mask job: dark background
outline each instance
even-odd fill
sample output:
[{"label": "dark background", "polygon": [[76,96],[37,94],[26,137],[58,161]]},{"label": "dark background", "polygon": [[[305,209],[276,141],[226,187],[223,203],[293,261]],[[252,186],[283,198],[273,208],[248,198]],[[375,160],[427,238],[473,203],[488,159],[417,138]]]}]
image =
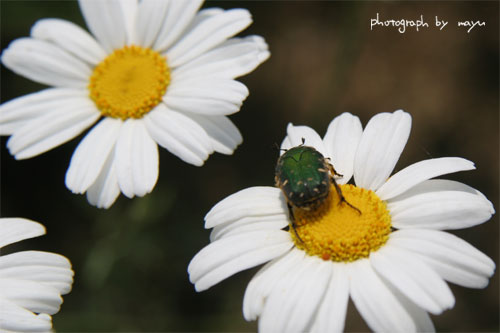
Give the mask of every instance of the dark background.
[{"label": "dark background", "polygon": [[[28,160],[15,161],[5,148],[6,136],[1,138],[1,217],[19,216],[39,221],[47,227],[48,235],[7,247],[6,252],[30,249],[46,250],[64,254],[72,261],[75,277],[73,291],[65,297],[61,312],[54,316],[55,330],[62,331],[256,331],[256,324],[245,322],[241,312],[244,290],[257,268],[240,273],[199,295],[188,281],[186,269],[190,260],[208,241],[209,231],[203,229],[203,217],[212,206],[225,197],[243,188],[259,185],[272,185],[277,154],[272,144],[282,142],[288,122],[311,126],[323,136],[331,119],[345,111],[358,115],[364,125],[376,113],[404,109],[412,114],[413,122],[410,139],[396,169],[429,157],[460,156],[475,162],[477,170],[444,176],[475,187],[487,196],[498,211],[499,193],[499,2],[340,2],[318,1],[212,1],[203,7],[246,8],[253,14],[254,24],[240,35],[259,34],[267,40],[272,54],[270,59],[252,73],[240,79],[251,91],[240,112],[230,117],[242,132],[245,141],[232,156],[214,154],[201,169],[187,164],[160,148],[160,176],[154,191],[145,197],[129,200],[122,195],[109,210],[100,210],[88,204],[85,196],[74,195],[64,186],[64,176],[74,149],[85,134],[49,152]],[[499,331],[499,280],[497,271],[485,290],[476,290],[450,285],[457,301],[454,308],[433,319],[438,331]],[[41,17],[59,17],[84,25],[77,3],[73,1],[2,1],[0,5],[1,48],[5,49],[13,39],[29,35],[30,27]],[[454,232],[488,255],[498,264],[498,213],[488,223],[472,228]],[[1,102],[44,88],[1,67]],[[391,27],[370,29],[370,20],[379,12],[382,19],[418,19],[422,14],[431,27],[417,32],[411,27],[403,34]],[[364,331],[368,329],[350,302],[346,324],[346,331]],[[485,27],[476,27],[469,33],[456,25],[458,20],[479,20],[487,22]],[[441,32],[433,26],[435,15],[450,22]]]}]

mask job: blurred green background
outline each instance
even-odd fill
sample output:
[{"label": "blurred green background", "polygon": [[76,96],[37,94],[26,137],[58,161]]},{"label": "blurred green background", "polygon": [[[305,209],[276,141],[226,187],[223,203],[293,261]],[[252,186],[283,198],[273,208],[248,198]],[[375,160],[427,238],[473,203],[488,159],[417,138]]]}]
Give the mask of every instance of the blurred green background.
[{"label": "blurred green background", "polygon": [[[21,216],[42,222],[47,228],[48,235],[10,246],[7,251],[36,249],[62,253],[72,261],[75,277],[73,291],[65,297],[61,312],[54,316],[55,329],[60,332],[83,331],[256,331],[256,324],[244,322],[241,311],[244,290],[257,268],[240,273],[203,293],[196,293],[185,271],[190,260],[208,241],[209,231],[203,228],[203,217],[214,204],[238,190],[255,185],[272,185],[277,154],[272,145],[282,142],[288,122],[312,126],[323,136],[331,119],[345,111],[358,115],[364,125],[376,113],[403,109],[413,115],[413,124],[410,139],[396,169],[430,157],[459,156],[475,161],[477,171],[449,175],[445,177],[467,183],[483,192],[499,208],[499,2],[345,2],[311,1],[209,1],[203,7],[248,8],[253,15],[254,23],[240,35],[258,34],[264,37],[270,46],[271,58],[252,73],[240,79],[251,91],[240,112],[230,117],[243,133],[244,141],[232,156],[214,154],[201,169],[187,164],[160,148],[160,176],[154,191],[145,197],[131,200],[121,196],[109,210],[100,210],[88,204],[85,196],[75,195],[65,188],[64,178],[72,153],[85,134],[47,153],[28,160],[15,161],[5,148],[6,136],[1,138],[1,217]],[[499,331],[499,280],[497,271],[486,290],[473,290],[451,285],[457,302],[453,309],[433,318],[438,331]],[[40,18],[57,16],[85,26],[76,1],[9,1],[1,0],[1,48],[5,49],[13,39],[29,35],[30,27]],[[454,232],[498,262],[498,213],[488,222],[474,228]],[[1,102],[44,88],[1,67]],[[403,35],[394,28],[370,28],[370,20],[379,12],[382,19],[418,19],[422,14],[431,27],[417,32],[410,27]],[[366,326],[350,302],[346,325],[346,331],[367,331]],[[468,32],[456,25],[459,20],[485,20],[487,25]],[[433,26],[435,15],[450,22],[441,32]]]}]

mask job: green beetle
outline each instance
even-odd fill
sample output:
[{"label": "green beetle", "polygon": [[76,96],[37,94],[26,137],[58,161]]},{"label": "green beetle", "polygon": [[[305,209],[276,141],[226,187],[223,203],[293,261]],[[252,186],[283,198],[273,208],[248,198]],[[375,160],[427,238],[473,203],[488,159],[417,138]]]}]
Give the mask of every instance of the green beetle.
[{"label": "green beetle", "polygon": [[321,153],[311,146],[304,146],[304,138],[302,145],[297,146],[287,150],[278,160],[275,171],[275,180],[276,186],[280,188],[285,196],[290,214],[291,226],[295,231],[293,212],[293,207],[308,210],[316,208],[326,199],[329,194],[332,183],[333,184],[340,198],[340,203],[344,202],[361,214],[360,210],[347,202],[334,178],[335,175],[340,176],[329,162]]}]

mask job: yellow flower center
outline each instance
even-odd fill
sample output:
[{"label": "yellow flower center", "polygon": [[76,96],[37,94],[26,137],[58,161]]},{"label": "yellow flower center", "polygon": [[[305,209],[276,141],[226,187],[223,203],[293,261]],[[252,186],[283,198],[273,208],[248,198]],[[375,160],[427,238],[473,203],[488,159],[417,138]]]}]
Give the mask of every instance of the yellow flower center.
[{"label": "yellow flower center", "polygon": [[165,58],[157,52],[150,49],[132,45],[116,50],[95,67],[89,83],[90,97],[95,103],[103,116],[125,119],[132,118],[140,118],[160,103],[170,82],[170,71]]},{"label": "yellow flower center", "polygon": [[327,198],[317,208],[309,210],[294,208],[295,226],[296,234],[291,228],[290,232],[297,247],[305,251],[310,255],[318,256],[325,260],[330,260],[340,262],[347,262],[368,257],[370,252],[378,250],[388,240],[391,229],[391,219],[385,203],[372,191],[349,185],[340,185],[343,196],[349,203],[360,210],[362,214],[344,202],[340,202],[340,198],[333,185]]}]

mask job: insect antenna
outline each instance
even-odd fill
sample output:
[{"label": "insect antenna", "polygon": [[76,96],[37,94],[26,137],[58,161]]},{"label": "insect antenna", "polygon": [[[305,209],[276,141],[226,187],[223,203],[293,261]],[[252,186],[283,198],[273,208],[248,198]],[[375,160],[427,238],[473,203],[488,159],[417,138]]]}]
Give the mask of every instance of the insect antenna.
[{"label": "insect antenna", "polygon": [[285,152],[289,150],[284,148],[280,148],[280,146],[275,142],[272,147],[276,150],[280,152],[280,151],[284,151]]}]

